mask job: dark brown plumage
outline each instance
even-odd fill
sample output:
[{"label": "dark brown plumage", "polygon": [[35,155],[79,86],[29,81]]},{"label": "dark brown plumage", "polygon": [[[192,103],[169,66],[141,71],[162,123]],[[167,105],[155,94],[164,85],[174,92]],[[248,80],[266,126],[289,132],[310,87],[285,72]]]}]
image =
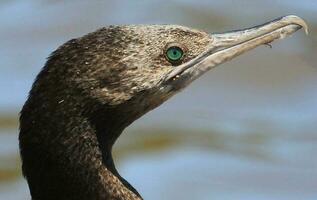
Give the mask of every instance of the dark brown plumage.
[{"label": "dark brown plumage", "polygon": [[[20,144],[23,163],[23,171],[28,181],[33,199],[140,199],[138,193],[123,179],[119,175],[114,166],[111,154],[112,145],[125,127],[142,115],[163,102],[164,97],[160,95],[153,89],[167,71],[174,67],[166,59],[163,51],[167,41],[187,41],[188,50],[184,62],[194,57],[203,51],[208,43],[209,36],[205,33],[191,30],[176,26],[114,26],[112,27],[104,28],[80,38],[72,40],[63,45],[53,53],[34,83],[28,99],[21,112],[21,121]],[[148,37],[144,38],[144,31]]]},{"label": "dark brown plumage", "polygon": [[[20,147],[23,164],[21,168],[28,182],[33,200],[136,200],[141,198],[137,191],[119,175],[114,165],[111,153],[112,146],[125,127],[144,114],[158,106],[210,68],[227,60],[227,57],[217,56],[217,60],[211,57],[226,51],[226,56],[231,52],[230,47],[239,43],[244,44],[248,40],[238,41],[238,36],[234,42],[224,44],[219,34],[214,35],[180,26],[166,25],[157,25],[143,26],[112,26],[98,30],[83,37],[71,40],[60,47],[50,56],[45,66],[36,79],[30,92],[29,97],[21,112],[20,121]],[[166,58],[166,50],[171,44],[182,49],[185,54],[174,63]],[[294,27],[280,26],[291,33],[301,27],[298,22]],[[255,47],[251,45],[248,49],[244,49],[241,53]],[[270,36],[272,41],[278,37]],[[238,54],[234,53],[229,59]],[[294,20],[289,20],[294,24]]]}]

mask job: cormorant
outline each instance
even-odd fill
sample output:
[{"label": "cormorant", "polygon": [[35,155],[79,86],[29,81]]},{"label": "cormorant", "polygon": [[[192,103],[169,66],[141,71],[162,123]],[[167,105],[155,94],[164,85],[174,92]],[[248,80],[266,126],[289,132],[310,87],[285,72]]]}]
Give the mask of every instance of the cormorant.
[{"label": "cormorant", "polygon": [[79,38],[68,41],[52,53],[44,67],[36,78],[20,116],[20,130],[19,139],[23,173],[27,180],[33,200],[138,200],[142,199],[138,192],[125,180],[120,176],[115,167],[111,153],[112,147],[124,128],[141,116],[158,106],[206,72],[214,67],[262,44],[268,44],[274,40],[291,34],[303,26],[307,32],[307,26],[303,19],[296,16],[286,16],[252,28],[224,33],[209,34],[205,32],[177,25],[137,25],[111,26],[103,28]]}]

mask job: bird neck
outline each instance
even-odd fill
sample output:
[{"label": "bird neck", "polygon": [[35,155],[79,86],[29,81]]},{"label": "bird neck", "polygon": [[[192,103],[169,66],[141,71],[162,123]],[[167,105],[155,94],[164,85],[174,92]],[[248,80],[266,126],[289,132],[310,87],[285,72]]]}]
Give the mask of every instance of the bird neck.
[{"label": "bird neck", "polygon": [[67,101],[54,106],[44,108],[33,103],[29,101],[24,107],[21,113],[20,129],[20,143],[21,155],[23,163],[22,170],[28,181],[32,197],[35,200],[66,199],[70,200],[85,199],[103,200],[107,199],[112,200],[138,200],[142,199],[136,190],[125,180],[120,176],[115,167],[111,152],[112,146],[117,138],[126,126],[127,122],[119,121],[110,116],[115,116],[115,110],[110,111],[97,109],[99,111],[88,115],[84,111],[78,112],[78,109],[67,109]]}]

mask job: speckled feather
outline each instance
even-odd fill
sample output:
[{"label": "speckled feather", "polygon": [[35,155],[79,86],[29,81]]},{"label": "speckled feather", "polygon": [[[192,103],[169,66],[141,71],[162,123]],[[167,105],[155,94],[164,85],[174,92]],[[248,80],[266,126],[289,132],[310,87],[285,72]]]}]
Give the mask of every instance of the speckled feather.
[{"label": "speckled feather", "polygon": [[187,62],[205,50],[206,46],[211,42],[208,34],[203,32],[179,26],[167,25],[136,25],[134,26],[112,26],[100,29],[83,37],[71,40],[60,47],[50,56],[45,66],[37,77],[30,92],[29,97],[21,112],[20,121],[20,145],[23,172],[28,182],[33,200],[136,200],[142,198],[133,187],[119,175],[114,166],[111,154],[112,146],[125,127],[144,114],[164,102],[172,94],[167,94],[159,90],[159,84],[164,76],[174,67],[164,56],[166,46],[170,43],[177,43],[186,49],[182,62]]}]

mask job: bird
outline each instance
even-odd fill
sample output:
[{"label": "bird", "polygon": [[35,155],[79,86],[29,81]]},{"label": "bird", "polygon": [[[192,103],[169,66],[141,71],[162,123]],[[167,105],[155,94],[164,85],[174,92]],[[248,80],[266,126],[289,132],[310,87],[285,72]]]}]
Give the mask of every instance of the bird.
[{"label": "bird", "polygon": [[44,66],[37,76],[33,84],[28,97],[20,113],[20,121],[19,144],[23,174],[28,184],[32,200],[141,200],[143,196],[121,176],[115,166],[112,155],[112,147],[124,129],[141,116],[159,106],[164,102],[185,88],[192,82],[213,68],[244,53],[261,45],[269,44],[275,40],[292,34],[302,28],[308,30],[306,22],[300,17],[293,15],[288,15],[255,27],[220,33],[208,33],[204,31],[177,25],[112,25],[102,28],[78,38],[72,39],[57,48],[48,58]]}]

